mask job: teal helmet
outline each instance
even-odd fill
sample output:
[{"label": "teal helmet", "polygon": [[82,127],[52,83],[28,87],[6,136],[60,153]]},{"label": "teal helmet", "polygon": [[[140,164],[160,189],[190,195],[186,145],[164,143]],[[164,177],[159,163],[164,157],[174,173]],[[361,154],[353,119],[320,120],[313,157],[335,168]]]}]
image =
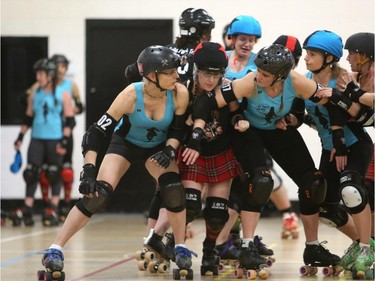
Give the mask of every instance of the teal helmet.
[{"label": "teal helmet", "polygon": [[228,37],[229,39],[231,35],[244,34],[249,35],[253,35],[257,38],[261,38],[262,34],[261,27],[260,23],[254,17],[245,15],[240,15],[233,19],[231,23],[230,24],[228,32]]},{"label": "teal helmet", "polygon": [[342,38],[338,35],[330,31],[324,30],[318,30],[308,36],[305,40],[303,44],[303,49],[317,50],[322,52],[326,55],[332,55],[334,58],[333,62],[338,62],[343,55],[343,45]]}]

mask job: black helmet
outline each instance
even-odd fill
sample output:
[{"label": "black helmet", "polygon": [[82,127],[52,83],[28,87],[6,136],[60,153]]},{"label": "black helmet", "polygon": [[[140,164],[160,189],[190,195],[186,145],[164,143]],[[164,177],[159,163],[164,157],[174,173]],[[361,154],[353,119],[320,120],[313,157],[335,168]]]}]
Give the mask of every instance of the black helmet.
[{"label": "black helmet", "polygon": [[180,35],[190,37],[196,37],[198,38],[202,36],[204,30],[209,30],[215,28],[215,21],[209,13],[203,9],[199,9],[189,8],[184,10],[181,15],[179,19]]},{"label": "black helmet", "polygon": [[61,54],[56,54],[52,56],[51,59],[52,60],[56,62],[57,63],[64,63],[68,65],[69,64],[69,60],[66,58],[67,57]]},{"label": "black helmet", "polygon": [[46,72],[47,74],[53,78],[56,78],[57,74],[57,67],[56,63],[52,60],[46,58],[42,58],[35,62],[34,66],[33,67],[34,71],[42,70]]},{"label": "black helmet", "polygon": [[302,49],[301,45],[299,41],[296,37],[288,35],[281,35],[272,43],[275,44],[279,44],[284,46],[291,51],[294,58],[295,59],[301,56],[302,54]]},{"label": "black helmet", "polygon": [[180,57],[176,54],[170,49],[166,47],[158,45],[154,45],[146,48],[139,55],[137,60],[137,64],[140,75],[145,76],[153,72],[159,72],[163,70],[169,69],[176,68],[180,65]]},{"label": "black helmet", "polygon": [[350,51],[353,51],[359,53],[366,54],[366,55],[370,60],[374,61],[374,33],[360,32],[362,33],[357,33],[350,36],[347,40],[344,48]]},{"label": "black helmet", "polygon": [[194,62],[198,69],[213,72],[218,72],[224,74],[226,68],[228,64],[228,57],[223,46],[219,43],[207,42],[202,43],[198,44],[194,51]]},{"label": "black helmet", "polygon": [[285,79],[294,65],[294,59],[292,54],[290,50],[283,46],[279,44],[274,44],[264,47],[258,52],[256,57],[254,61],[257,67],[265,71],[277,76],[279,78]]}]

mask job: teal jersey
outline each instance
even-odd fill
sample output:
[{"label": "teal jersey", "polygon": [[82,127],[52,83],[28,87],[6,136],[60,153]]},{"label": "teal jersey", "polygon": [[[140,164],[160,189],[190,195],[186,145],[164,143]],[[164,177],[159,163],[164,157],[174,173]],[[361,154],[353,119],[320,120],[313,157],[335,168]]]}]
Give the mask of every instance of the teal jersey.
[{"label": "teal jersey", "polygon": [[[228,67],[226,68],[226,72],[225,76],[230,80],[240,79],[250,72],[252,72],[256,71],[257,68],[254,62],[255,56],[256,58],[256,53],[251,53],[250,57],[246,65],[242,70],[238,72],[234,72]],[[229,58],[232,51],[226,51],[226,52]]]},{"label": "teal jersey", "polygon": [[[315,123],[321,142],[323,149],[331,151],[333,147],[332,134],[329,116],[327,108],[323,105],[316,104],[310,100],[305,100],[305,104],[306,110],[311,117]],[[358,141],[357,137],[353,133],[346,125],[343,129],[344,130],[345,142],[346,146],[348,147]],[[336,79],[331,79],[328,84],[328,87],[335,88],[336,86]],[[308,72],[306,75],[307,78],[312,79],[312,73]]]},{"label": "teal jersey", "polygon": [[64,92],[61,87],[57,86],[55,90],[55,100],[52,92],[46,93],[44,89],[40,88],[35,91],[34,96],[32,108],[33,108],[34,116],[32,126],[32,132],[31,134],[32,138],[48,140],[52,140],[61,139],[63,136],[63,130],[62,132],[63,124],[62,116],[63,114],[63,105],[62,96]]},{"label": "teal jersey", "polygon": [[71,80],[63,80],[62,83],[59,84],[59,88],[60,87],[65,91],[69,92],[69,93],[73,98],[73,86],[72,86],[73,84]]},{"label": "teal jersey", "polygon": [[289,74],[284,83],[283,92],[277,96],[273,98],[268,95],[262,87],[257,86],[257,93],[255,96],[248,98],[248,103],[247,107],[244,112],[244,116],[249,120],[251,126],[261,129],[268,130],[272,130],[277,128],[275,122],[283,117],[288,114],[291,108],[293,101],[296,96],[296,93],[293,86],[292,80]]},{"label": "teal jersey", "polygon": [[[175,109],[173,98],[173,91],[167,91],[166,109],[163,118],[157,121],[153,120],[146,116],[144,106],[143,95],[142,90],[143,86],[143,82],[132,83],[134,84],[136,91],[136,102],[134,111],[130,114],[127,115],[130,127],[125,137],[126,140],[138,146],[146,148],[152,148],[166,141],[169,127],[173,120]],[[120,130],[120,126],[126,126],[126,125],[122,117],[115,130]]]}]

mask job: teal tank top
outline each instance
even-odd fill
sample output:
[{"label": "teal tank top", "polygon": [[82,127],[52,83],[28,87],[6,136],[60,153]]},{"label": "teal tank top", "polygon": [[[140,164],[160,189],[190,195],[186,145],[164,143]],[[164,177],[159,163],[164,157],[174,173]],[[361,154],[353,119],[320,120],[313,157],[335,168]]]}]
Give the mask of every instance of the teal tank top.
[{"label": "teal tank top", "polygon": [[[167,91],[166,109],[164,115],[162,119],[157,121],[151,119],[146,116],[144,106],[142,89],[143,85],[143,82],[132,83],[134,84],[136,91],[136,103],[134,111],[130,114],[128,114],[130,124],[130,128],[125,138],[129,142],[141,147],[147,148],[151,148],[156,146],[166,141],[169,127],[174,117],[175,108],[173,98],[173,91]],[[118,130],[123,124],[123,118],[117,125],[116,130]]]},{"label": "teal tank top", "polygon": [[63,136],[63,123],[62,119],[63,109],[63,105],[62,96],[64,92],[61,87],[57,86],[55,90],[55,95],[57,103],[55,106],[55,100],[53,96],[52,92],[47,93],[41,88],[37,89],[34,95],[33,106],[32,105],[34,116],[32,126],[32,132],[31,134],[32,138],[47,140],[52,140],[61,139]]},{"label": "teal tank top", "polygon": [[[234,72],[228,67],[226,68],[226,72],[225,77],[232,81],[236,79],[239,79],[245,76],[247,73],[256,71],[257,68],[254,62],[255,56],[256,58],[256,53],[251,53],[250,57],[246,65],[242,70],[238,72]],[[226,52],[229,58],[232,51],[226,51]]]},{"label": "teal tank top", "polygon": [[[284,87],[283,92],[274,98],[269,97],[263,87],[257,87],[257,93],[254,97],[248,98],[248,103],[247,107],[244,112],[245,117],[249,120],[251,126],[261,129],[270,130],[276,129],[275,121],[282,118],[290,111],[293,101],[296,96],[296,93],[293,86],[292,80],[289,74],[284,83]],[[280,111],[281,106],[283,103],[283,109]]]},{"label": "teal tank top", "polygon": [[[328,111],[326,107],[322,105],[316,104],[310,100],[305,100],[305,104],[306,110],[311,117],[315,123],[321,142],[323,149],[329,151],[333,148],[332,133],[330,126],[330,121]],[[344,129],[345,143],[347,147],[353,144],[358,141],[357,137],[353,133],[347,126],[344,126],[343,131]],[[336,86],[336,79],[331,79],[328,84],[328,87],[335,88]],[[307,78],[312,79],[312,73],[308,72],[306,75]]]}]

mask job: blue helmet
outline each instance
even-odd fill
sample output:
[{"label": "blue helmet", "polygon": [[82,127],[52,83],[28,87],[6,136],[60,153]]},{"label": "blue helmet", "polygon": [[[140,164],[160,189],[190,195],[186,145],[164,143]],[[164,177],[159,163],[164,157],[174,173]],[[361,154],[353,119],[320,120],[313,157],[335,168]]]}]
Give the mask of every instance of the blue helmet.
[{"label": "blue helmet", "polygon": [[313,33],[306,38],[303,44],[303,49],[309,49],[321,51],[324,53],[332,55],[334,58],[334,62],[339,61],[343,54],[343,47],[342,38],[338,35],[330,31],[324,30],[318,30]]},{"label": "blue helmet", "polygon": [[253,35],[257,37],[255,38],[261,38],[262,34],[261,27],[260,23],[253,17],[251,16],[241,15],[234,18],[230,24],[228,32],[228,38],[232,35],[240,34]]}]

